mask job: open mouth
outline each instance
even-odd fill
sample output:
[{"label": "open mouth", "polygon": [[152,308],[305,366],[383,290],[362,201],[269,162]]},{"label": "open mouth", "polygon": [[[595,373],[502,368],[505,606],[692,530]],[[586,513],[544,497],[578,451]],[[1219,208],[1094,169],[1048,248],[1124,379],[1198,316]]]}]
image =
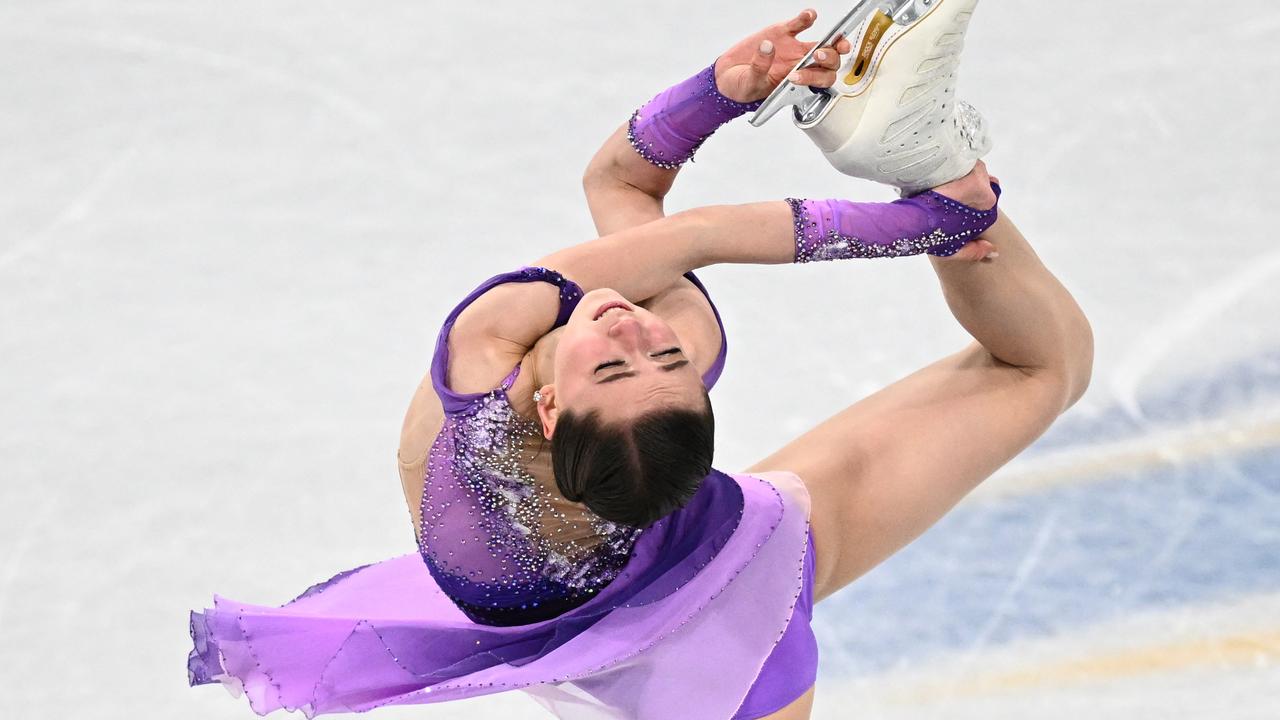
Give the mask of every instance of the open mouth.
[{"label": "open mouth", "polygon": [[616,308],[625,310],[630,312],[631,310],[630,306],[625,303],[618,301],[605,302],[600,308],[598,308],[593,318],[593,321],[598,320],[608,311]]}]

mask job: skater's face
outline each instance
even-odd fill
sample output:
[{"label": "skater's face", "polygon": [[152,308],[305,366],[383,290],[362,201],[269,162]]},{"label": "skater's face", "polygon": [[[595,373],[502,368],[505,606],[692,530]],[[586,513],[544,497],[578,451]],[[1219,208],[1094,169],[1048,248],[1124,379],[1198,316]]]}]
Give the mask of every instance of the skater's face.
[{"label": "skater's face", "polygon": [[585,294],[571,315],[557,345],[555,359],[555,382],[547,404],[554,409],[570,408],[575,412],[586,413],[594,410],[606,421],[625,421],[658,407],[701,409],[704,402],[702,377],[685,353],[680,339],[661,317],[627,300],[611,289],[597,289]]}]

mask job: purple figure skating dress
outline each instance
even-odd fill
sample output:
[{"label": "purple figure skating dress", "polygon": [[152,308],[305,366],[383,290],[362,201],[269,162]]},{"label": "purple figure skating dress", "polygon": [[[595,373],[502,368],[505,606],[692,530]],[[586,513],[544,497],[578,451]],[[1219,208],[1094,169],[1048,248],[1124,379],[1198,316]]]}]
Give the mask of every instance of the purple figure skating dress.
[{"label": "purple figure skating dress", "polygon": [[[548,463],[538,424],[515,413],[505,395],[520,371],[519,365],[488,393],[456,393],[446,386],[449,331],[461,311],[481,294],[504,282],[549,282],[559,287],[560,309],[555,326],[563,325],[583,294],[576,284],[552,270],[527,267],[486,280],[449,314],[438,338],[430,375],[446,416],[427,458],[418,551],[342,572],[280,607],[250,605],[215,596],[213,608],[191,613],[190,684],[220,683],[245,696],[259,715],[282,708],[307,714],[365,711],[385,705],[433,703],[519,689],[565,720],[605,718],[757,718],[779,709],[804,693],[816,678],[817,645],[809,625],[812,610],[813,546],[808,530],[809,499],[802,483],[792,473],[728,474],[713,469],[689,503],[645,529],[616,525],[561,497],[547,472],[530,472],[538,462]],[[703,380],[710,390],[724,366],[725,349],[723,325],[721,351]],[[686,275],[705,294],[696,276]]]}]

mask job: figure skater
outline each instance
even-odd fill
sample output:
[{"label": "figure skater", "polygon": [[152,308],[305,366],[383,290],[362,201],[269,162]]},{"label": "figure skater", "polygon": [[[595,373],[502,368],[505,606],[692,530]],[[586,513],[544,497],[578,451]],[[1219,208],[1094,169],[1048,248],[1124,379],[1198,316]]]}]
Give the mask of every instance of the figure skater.
[{"label": "figure skater", "polygon": [[[428,374],[409,405],[398,462],[419,551],[344,571],[277,608],[215,598],[214,608],[191,614],[190,682],[226,684],[261,714],[282,708],[316,714],[445,701],[519,688],[561,718],[808,718],[812,704],[818,652],[810,621],[812,606],[863,574],[930,527],[974,487],[1036,438],[1085,391],[1092,366],[1092,332],[1078,306],[997,206],[999,187],[978,158],[990,147],[982,117],[953,98],[960,48],[976,0],[900,0],[886,13],[855,9],[828,45],[796,39],[817,17],[812,9],[752,35],[636,111],[598,151],[583,179],[598,238],[485,280],[446,317]],[[854,404],[738,474],[712,468],[714,421],[708,393],[724,368],[727,343],[717,311],[692,270],[716,263],[789,263],[929,254],[951,311],[975,341]],[[800,96],[795,119],[838,170],[899,188],[904,198],[888,204],[800,198],[698,208],[663,217],[662,202],[680,167],[720,125],[767,102],[777,105],[799,87],[825,101]]]}]

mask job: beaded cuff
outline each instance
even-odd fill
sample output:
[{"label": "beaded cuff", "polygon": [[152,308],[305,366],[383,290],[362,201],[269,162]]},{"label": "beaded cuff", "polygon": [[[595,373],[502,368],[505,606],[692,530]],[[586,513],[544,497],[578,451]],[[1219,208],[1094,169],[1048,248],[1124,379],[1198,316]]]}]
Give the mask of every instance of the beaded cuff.
[{"label": "beaded cuff", "polygon": [[[932,191],[887,203],[856,203],[840,199],[816,200],[785,198],[794,213],[795,263],[857,258],[897,257],[925,253],[937,256],[951,256],[995,223],[998,211],[996,205],[987,210],[975,209]],[[999,198],[1000,188],[993,183],[992,187]]]},{"label": "beaded cuff", "polygon": [[763,101],[743,103],[732,100],[720,93],[715,82],[715,62],[689,79],[663,91],[633,113],[628,124],[628,141],[639,154],[653,165],[665,169],[675,169],[691,158],[704,141],[722,125],[747,112],[756,110]]}]

